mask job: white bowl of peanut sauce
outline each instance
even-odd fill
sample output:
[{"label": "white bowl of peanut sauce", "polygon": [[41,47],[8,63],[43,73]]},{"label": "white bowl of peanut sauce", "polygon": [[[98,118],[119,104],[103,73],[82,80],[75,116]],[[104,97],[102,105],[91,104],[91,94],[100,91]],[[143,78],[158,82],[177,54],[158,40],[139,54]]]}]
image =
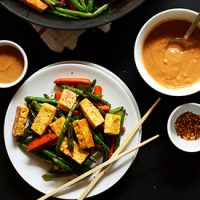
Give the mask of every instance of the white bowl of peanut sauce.
[{"label": "white bowl of peanut sauce", "polygon": [[170,42],[172,38],[179,37],[183,37],[191,24],[198,14],[197,12],[187,9],[177,8],[175,9],[171,9],[158,13],[147,21],[140,30],[136,39],[134,50],[135,63],[140,74],[147,84],[148,84],[154,89],[163,94],[174,96],[183,96],[192,94],[200,91],[200,26],[197,27],[188,39],[191,45],[187,48],[183,48],[178,44],[171,44]]},{"label": "white bowl of peanut sauce", "polygon": [[7,88],[11,87],[15,85],[21,81],[25,75],[27,71],[28,65],[28,60],[26,54],[22,48],[21,46],[20,46],[16,43],[12,41],[6,40],[0,40],[0,88]]}]

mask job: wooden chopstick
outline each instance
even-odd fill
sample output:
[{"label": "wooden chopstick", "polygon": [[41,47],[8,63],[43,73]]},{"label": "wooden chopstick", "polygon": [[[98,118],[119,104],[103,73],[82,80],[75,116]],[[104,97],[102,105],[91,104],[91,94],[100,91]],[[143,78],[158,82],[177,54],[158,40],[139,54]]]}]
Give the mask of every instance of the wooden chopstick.
[{"label": "wooden chopstick", "polygon": [[[158,98],[157,100],[146,113],[137,124],[129,134],[119,147],[113,154],[112,157],[113,157],[119,154],[125,147],[128,143],[134,136],[137,132],[143,123],[147,118],[159,102],[162,99]],[[95,177],[87,187],[83,193],[81,195],[78,200],[80,200],[84,199],[91,190],[95,185],[98,181],[104,174],[109,168],[109,166],[105,167],[107,168],[102,168],[96,175]]]},{"label": "wooden chopstick", "polygon": [[[103,175],[105,172],[107,168],[108,167],[103,166],[104,163],[102,163],[102,164],[92,169],[85,173],[70,181],[57,188],[50,192],[38,199],[38,200],[42,200],[46,199],[51,196],[68,187],[81,180],[86,177],[98,169],[95,168],[101,169],[99,173],[97,174],[93,180],[89,185],[91,187],[87,187],[83,194],[82,193],[81,198],[85,198],[83,197],[86,196],[97,182]],[[108,161],[105,162],[107,162],[112,159],[118,154],[122,151],[127,144],[136,133],[140,127],[150,114],[159,102],[160,101],[160,97],[151,107],[146,113],[139,121],[136,126],[135,126],[131,132],[124,141],[119,147]],[[109,165],[108,163],[106,166]]]},{"label": "wooden chopstick", "polygon": [[90,175],[96,171],[107,166],[116,161],[122,157],[126,155],[143,146],[151,142],[160,136],[158,134],[140,143],[135,146],[130,148],[122,153],[115,156],[116,157],[111,157],[110,159],[103,163],[88,171],[74,179],[68,182],[52,191],[38,199],[39,200],[44,200],[60,191],[68,187],[81,180]]}]

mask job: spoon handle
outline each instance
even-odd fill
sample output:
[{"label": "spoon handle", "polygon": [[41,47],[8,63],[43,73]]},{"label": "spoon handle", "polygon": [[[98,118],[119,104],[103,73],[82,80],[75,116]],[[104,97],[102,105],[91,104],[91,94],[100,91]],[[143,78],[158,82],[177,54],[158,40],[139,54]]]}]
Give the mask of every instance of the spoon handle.
[{"label": "spoon handle", "polygon": [[200,11],[197,17],[194,22],[193,22],[184,36],[184,39],[187,40],[188,38],[194,30],[199,22],[200,20]]}]

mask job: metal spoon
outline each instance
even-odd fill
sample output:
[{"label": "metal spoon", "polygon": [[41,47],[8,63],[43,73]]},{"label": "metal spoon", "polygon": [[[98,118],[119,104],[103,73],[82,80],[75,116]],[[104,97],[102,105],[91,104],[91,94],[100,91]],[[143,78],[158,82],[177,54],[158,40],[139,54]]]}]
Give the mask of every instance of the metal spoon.
[{"label": "metal spoon", "polygon": [[170,43],[177,43],[181,45],[186,48],[189,46],[189,42],[187,40],[194,30],[198,24],[200,20],[200,11],[196,18],[190,26],[185,35],[183,36],[185,37],[181,37],[179,38],[180,37],[172,38],[170,41]]}]

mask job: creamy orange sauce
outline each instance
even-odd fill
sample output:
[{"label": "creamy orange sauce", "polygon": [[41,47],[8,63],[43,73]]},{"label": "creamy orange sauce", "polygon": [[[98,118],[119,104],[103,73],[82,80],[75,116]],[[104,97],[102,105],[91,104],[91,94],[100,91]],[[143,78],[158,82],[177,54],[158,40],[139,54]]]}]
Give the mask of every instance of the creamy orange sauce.
[{"label": "creamy orange sauce", "polygon": [[143,50],[143,59],[144,65],[151,77],[164,87],[169,88],[177,89],[189,86],[196,82],[200,81],[200,29],[196,28],[192,35],[188,39],[190,46],[185,48],[179,44],[172,43],[168,44],[170,40],[175,37],[183,37],[191,23],[185,21],[173,20],[164,22],[153,29],[147,37],[144,43]]},{"label": "creamy orange sauce", "polygon": [[13,47],[7,46],[1,46],[0,49],[0,82],[3,83],[9,83],[15,81],[21,74],[23,70],[24,63],[23,58],[21,54],[18,50]]}]

